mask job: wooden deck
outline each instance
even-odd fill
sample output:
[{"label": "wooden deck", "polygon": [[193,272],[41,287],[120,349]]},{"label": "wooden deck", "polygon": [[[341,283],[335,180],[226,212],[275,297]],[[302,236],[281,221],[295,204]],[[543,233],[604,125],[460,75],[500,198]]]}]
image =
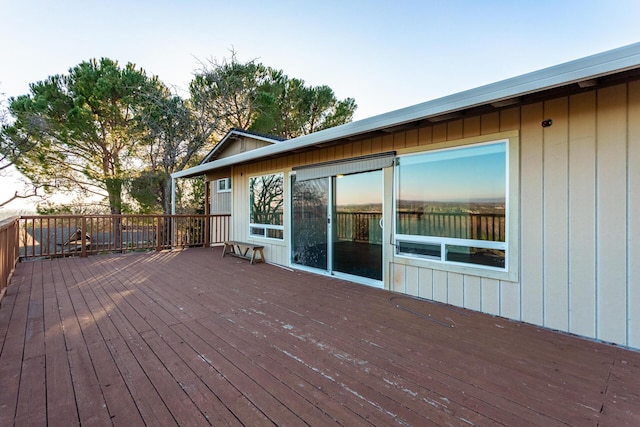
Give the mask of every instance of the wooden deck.
[{"label": "wooden deck", "polygon": [[145,425],[248,425],[398,425],[403,426],[458,425],[552,426],[557,425],[640,425],[640,353],[592,342],[501,319],[342,281],[264,264],[254,265],[232,258],[222,258],[220,248],[144,254],[111,255],[20,263],[0,309],[0,426]]}]

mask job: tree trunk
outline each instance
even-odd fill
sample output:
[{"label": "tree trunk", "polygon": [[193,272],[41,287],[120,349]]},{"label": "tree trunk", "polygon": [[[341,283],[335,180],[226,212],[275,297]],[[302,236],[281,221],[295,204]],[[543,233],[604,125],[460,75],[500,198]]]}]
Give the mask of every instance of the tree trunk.
[{"label": "tree trunk", "polygon": [[122,212],[122,180],[111,178],[106,180],[106,186],[107,188],[111,215],[113,215],[112,226],[112,230],[114,246],[116,249],[120,249],[122,245],[122,220],[120,216]]}]

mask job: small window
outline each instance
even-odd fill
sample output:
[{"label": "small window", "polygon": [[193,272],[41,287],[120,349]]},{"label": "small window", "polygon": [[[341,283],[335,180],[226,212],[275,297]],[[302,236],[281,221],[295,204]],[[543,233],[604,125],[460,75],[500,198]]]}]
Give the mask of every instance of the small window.
[{"label": "small window", "polygon": [[231,178],[225,178],[221,179],[217,179],[217,192],[219,193],[230,192],[231,190]]},{"label": "small window", "polygon": [[396,162],[395,240],[396,254],[411,257],[427,259],[448,263],[464,264],[506,270],[507,246],[507,195],[508,191],[507,172],[507,140],[432,151],[399,157]]},{"label": "small window", "polygon": [[283,191],[283,174],[273,174],[249,178],[250,216],[249,232],[250,236],[281,240],[285,239],[284,238],[283,207],[284,202]]}]

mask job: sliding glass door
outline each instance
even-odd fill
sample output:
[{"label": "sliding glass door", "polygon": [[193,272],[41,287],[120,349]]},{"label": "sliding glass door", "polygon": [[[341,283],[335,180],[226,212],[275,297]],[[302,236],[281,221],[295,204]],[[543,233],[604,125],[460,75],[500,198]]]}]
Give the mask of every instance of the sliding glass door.
[{"label": "sliding glass door", "polygon": [[375,280],[382,280],[382,170],[342,176],[335,179],[334,193],[332,247],[333,271]]},{"label": "sliding glass door", "polygon": [[305,266],[324,270],[328,270],[328,218],[329,178],[321,178],[297,182],[294,174],[292,180],[292,241],[291,250],[293,263]]},{"label": "sliding glass door", "polygon": [[340,276],[354,276],[354,279],[380,286],[382,278],[382,202],[383,186],[382,169],[376,171],[313,179],[297,182],[294,175],[292,179],[292,263],[321,270]]}]

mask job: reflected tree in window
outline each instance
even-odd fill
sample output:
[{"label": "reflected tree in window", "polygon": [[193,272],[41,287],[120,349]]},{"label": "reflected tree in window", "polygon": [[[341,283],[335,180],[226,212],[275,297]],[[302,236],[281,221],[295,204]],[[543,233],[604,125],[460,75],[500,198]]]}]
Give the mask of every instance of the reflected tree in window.
[{"label": "reflected tree in window", "polygon": [[270,225],[283,225],[283,205],[284,201],[283,194],[283,174],[273,174],[250,178],[249,184],[250,200],[250,221],[253,224]]}]

